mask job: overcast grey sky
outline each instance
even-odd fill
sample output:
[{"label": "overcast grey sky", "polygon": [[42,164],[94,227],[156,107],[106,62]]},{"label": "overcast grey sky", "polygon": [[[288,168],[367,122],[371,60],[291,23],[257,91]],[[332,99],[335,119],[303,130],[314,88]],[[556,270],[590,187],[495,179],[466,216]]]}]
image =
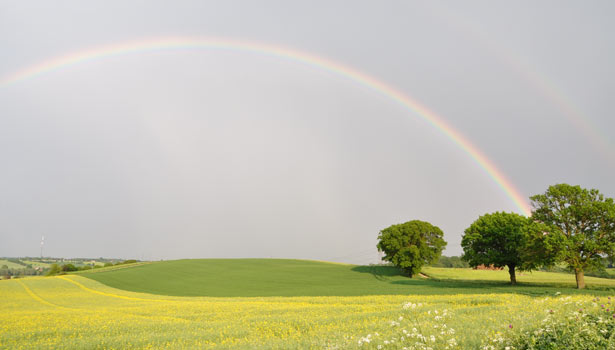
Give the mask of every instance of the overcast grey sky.
[{"label": "overcast grey sky", "polygon": [[[415,219],[425,220],[444,229],[448,255],[459,255],[461,234],[481,214],[497,211],[520,211],[479,165],[444,134],[390,98],[338,74],[292,60],[240,50],[178,49],[143,51],[82,62],[0,87],[0,256],[38,256],[41,236],[45,235],[45,255],[65,257],[114,257],[148,259],[227,257],[290,257],[364,263],[375,262],[377,232],[389,225]],[[334,61],[377,78],[430,108],[480,149],[526,198],[560,181],[598,189],[611,198],[615,196],[615,119],[612,112],[615,93],[615,4],[611,1],[426,2],[410,1],[217,1],[119,1],[0,1],[0,80],[25,68],[65,54],[108,45],[163,37],[224,38],[262,43],[302,51]]]}]

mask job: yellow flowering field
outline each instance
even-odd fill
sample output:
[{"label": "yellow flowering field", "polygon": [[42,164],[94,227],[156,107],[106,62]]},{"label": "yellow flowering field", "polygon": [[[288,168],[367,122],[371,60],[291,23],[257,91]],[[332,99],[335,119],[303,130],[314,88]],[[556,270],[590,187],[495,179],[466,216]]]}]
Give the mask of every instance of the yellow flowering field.
[{"label": "yellow flowering field", "polygon": [[487,348],[504,334],[534,328],[549,314],[570,312],[596,303],[594,297],[585,295],[536,297],[514,294],[403,295],[336,297],[253,297],[247,298],[169,297],[118,290],[76,275],[0,281],[0,349],[317,349],[442,349]]}]

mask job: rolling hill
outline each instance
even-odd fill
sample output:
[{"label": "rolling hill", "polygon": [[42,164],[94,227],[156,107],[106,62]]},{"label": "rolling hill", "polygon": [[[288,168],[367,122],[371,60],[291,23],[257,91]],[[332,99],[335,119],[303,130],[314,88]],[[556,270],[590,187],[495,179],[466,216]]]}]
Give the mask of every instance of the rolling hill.
[{"label": "rolling hill", "polygon": [[[565,293],[580,293],[574,288],[574,276],[569,274],[538,272],[521,274],[518,279],[520,285],[512,287],[507,283],[509,274],[505,271],[476,271],[469,269],[451,269],[427,267],[423,269],[432,279],[415,278],[411,279],[401,275],[398,269],[388,266],[361,266],[315,261],[283,259],[194,259],[166,261],[122,266],[84,272],[81,275],[115,288],[136,292],[175,296],[246,297],[291,296],[351,296],[374,295],[491,293],[519,293],[532,295],[551,294],[566,288]],[[615,287],[615,280],[602,279],[588,277],[587,283],[590,289],[606,291]]]},{"label": "rolling hill", "polygon": [[81,275],[113,287],[130,291],[179,296],[317,296],[340,295],[401,294],[408,290],[406,285],[391,283],[407,280],[395,267],[375,267],[350,265],[315,261],[283,259],[193,259],[156,262],[118,269],[96,270]]}]

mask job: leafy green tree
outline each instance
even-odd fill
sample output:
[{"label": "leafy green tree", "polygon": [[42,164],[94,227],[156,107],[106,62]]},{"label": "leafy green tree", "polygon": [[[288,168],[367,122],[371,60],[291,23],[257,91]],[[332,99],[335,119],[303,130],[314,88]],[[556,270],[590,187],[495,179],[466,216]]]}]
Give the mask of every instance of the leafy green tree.
[{"label": "leafy green tree", "polygon": [[63,272],[67,272],[78,271],[78,268],[72,264],[70,263],[62,265],[61,269]]},{"label": "leafy green tree", "polygon": [[548,230],[546,232],[553,250],[556,251],[556,260],[566,263],[570,269],[575,272],[577,288],[581,289],[585,288],[584,271],[588,269],[599,269],[603,267],[601,263],[604,256],[613,256],[615,252],[615,204],[612,198],[606,198],[595,189],[590,190],[567,184],[558,184],[549,187],[545,193],[530,197],[533,206],[532,217],[535,220],[545,224]]},{"label": "leafy green tree", "polygon": [[56,263],[52,263],[50,267],[48,271],[47,270],[47,275],[50,276],[56,275],[62,272],[62,268]]},{"label": "leafy green tree", "polygon": [[437,261],[446,244],[443,238],[443,233],[441,229],[426,222],[418,220],[414,220],[401,224],[393,225],[382,230],[379,234],[377,248],[385,254],[383,259],[390,262],[405,272],[411,277],[420,272],[422,266]]},{"label": "leafy green tree", "polygon": [[516,284],[516,269],[523,270],[528,270],[534,267],[530,264],[526,264],[523,259],[523,250],[528,238],[529,228],[532,224],[531,220],[519,214],[502,212],[498,212],[491,214],[486,214],[481,216],[466,229],[461,242],[464,252],[463,259],[473,267],[480,265],[492,265],[496,267],[508,267],[511,284]]},{"label": "leafy green tree", "polygon": [[558,262],[558,256],[561,243],[561,238],[556,235],[549,235],[549,226],[530,217],[531,224],[526,226],[526,233],[524,246],[521,252],[522,270],[531,270],[540,267],[554,267]]}]

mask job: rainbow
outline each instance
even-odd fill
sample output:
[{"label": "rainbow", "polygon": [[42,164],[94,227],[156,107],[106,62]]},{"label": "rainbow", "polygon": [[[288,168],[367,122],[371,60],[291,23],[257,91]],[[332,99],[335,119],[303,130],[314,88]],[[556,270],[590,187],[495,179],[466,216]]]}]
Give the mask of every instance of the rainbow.
[{"label": "rainbow", "polygon": [[0,80],[0,88],[5,88],[10,85],[70,66],[108,57],[133,53],[171,49],[223,49],[253,52],[296,61],[331,72],[344,77],[381,94],[391,99],[406,108],[441,132],[451,140],[473,159],[505,193],[522,213],[529,216],[531,212],[529,205],[525,199],[507,178],[490,160],[462,135],[435,113],[417,101],[394,88],[369,75],[337,62],[304,52],[267,44],[226,39],[205,38],[166,37],[115,44],[79,51],[56,57],[22,69]]}]

